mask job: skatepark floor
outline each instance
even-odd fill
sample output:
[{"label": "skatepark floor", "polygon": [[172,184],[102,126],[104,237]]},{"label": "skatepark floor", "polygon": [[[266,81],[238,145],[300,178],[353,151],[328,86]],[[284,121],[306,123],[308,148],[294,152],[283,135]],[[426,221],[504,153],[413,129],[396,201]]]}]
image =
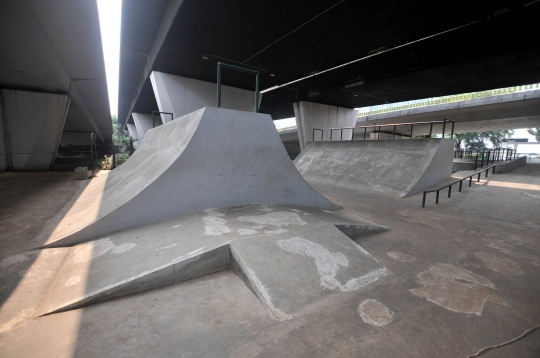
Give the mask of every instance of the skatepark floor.
[{"label": "skatepark floor", "polygon": [[[375,223],[391,230],[355,239],[357,243],[391,272],[374,283],[354,291],[325,296],[319,304],[308,312],[283,321],[274,320],[252,291],[230,269],[172,285],[64,312],[34,318],[29,308],[42,288],[38,281],[52,271],[57,260],[29,255],[22,267],[0,282],[0,312],[17,306],[20,313],[16,318],[0,324],[0,357],[388,357],[467,357],[486,347],[508,341],[540,323],[540,164],[530,163],[510,173],[492,175],[460,193],[453,191],[451,199],[442,193],[440,204],[436,206],[434,195],[428,197],[425,208],[421,207],[421,193],[404,198],[364,190],[360,191],[313,185],[319,192],[343,207],[335,212],[354,220]],[[40,228],[70,200],[86,182],[73,181],[70,173],[1,173],[0,178],[0,270],[6,270],[13,255],[35,247],[33,240]],[[511,344],[484,352],[480,357],[540,357],[540,328]],[[21,293],[16,291],[34,279],[36,289]],[[9,298],[17,294],[26,299],[15,302]],[[282,276],[294,278],[298,272],[284,272]]]}]

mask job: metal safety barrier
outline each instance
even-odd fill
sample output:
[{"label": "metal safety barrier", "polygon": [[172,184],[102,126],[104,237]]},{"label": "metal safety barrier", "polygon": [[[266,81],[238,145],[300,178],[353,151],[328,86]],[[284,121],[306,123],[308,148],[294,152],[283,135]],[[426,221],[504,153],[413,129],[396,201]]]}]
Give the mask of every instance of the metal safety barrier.
[{"label": "metal safety barrier", "polygon": [[377,141],[380,139],[381,128],[392,127],[394,132],[386,134],[393,134],[392,139],[395,139],[397,126],[398,127],[403,126],[409,126],[410,135],[397,134],[401,136],[409,136],[409,139],[413,139],[413,135],[414,125],[425,125],[429,124],[430,126],[429,138],[431,138],[433,133],[433,124],[442,124],[442,136],[446,135],[446,127],[447,123],[451,123],[451,133],[450,138],[453,139],[454,129],[454,120],[444,118],[446,119],[439,121],[422,122],[408,123],[386,124],[377,125],[361,126],[338,128],[327,128],[323,129],[317,128],[313,128],[313,141],[315,141],[315,134],[318,130],[320,133],[320,141],[324,141],[324,134],[326,131],[330,131],[330,137],[329,141],[333,141],[333,135],[335,131],[339,131],[340,135],[340,139],[337,141],[343,141],[343,130],[351,130],[351,142],[353,139],[355,129],[364,129],[364,134],[363,139],[366,140],[366,137],[368,128],[373,129],[370,133],[378,133]]}]

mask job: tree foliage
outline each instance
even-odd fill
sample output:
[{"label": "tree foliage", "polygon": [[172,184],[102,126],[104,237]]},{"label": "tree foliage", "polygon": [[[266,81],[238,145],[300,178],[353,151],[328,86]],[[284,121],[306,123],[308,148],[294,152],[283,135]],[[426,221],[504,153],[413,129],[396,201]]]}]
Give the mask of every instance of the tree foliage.
[{"label": "tree foliage", "polygon": [[536,139],[536,141],[540,142],[540,128],[531,128],[526,130],[531,135],[533,135]]},{"label": "tree foliage", "polygon": [[[498,131],[470,132],[462,133],[454,133],[455,147],[459,149],[479,150],[487,148],[486,142],[490,142],[495,148],[501,146],[504,139],[505,139],[512,135],[514,132],[510,130],[500,130]],[[449,137],[448,135],[445,137]]]},{"label": "tree foliage", "polygon": [[116,115],[112,115],[113,135],[115,144],[122,144],[126,146],[126,148],[129,148],[130,142],[130,137],[128,133],[122,129],[122,125],[118,123],[117,117]]}]

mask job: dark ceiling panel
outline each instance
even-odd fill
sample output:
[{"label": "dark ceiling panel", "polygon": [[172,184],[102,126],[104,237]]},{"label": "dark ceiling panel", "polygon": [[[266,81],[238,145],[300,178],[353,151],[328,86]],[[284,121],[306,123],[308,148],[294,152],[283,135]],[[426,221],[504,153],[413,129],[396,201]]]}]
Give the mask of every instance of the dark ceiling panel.
[{"label": "dark ceiling panel", "polygon": [[[217,61],[259,69],[261,73],[261,89],[285,83],[379,51],[397,46],[476,21],[478,23],[346,66],[265,94],[262,98],[261,111],[270,114],[276,119],[294,116],[291,103],[300,99],[352,108],[385,103],[540,82],[540,43],[533,37],[540,12],[540,2],[522,8],[524,1],[477,1],[472,8],[470,1],[456,1],[446,5],[427,0],[407,1],[390,0],[372,1],[274,1],[265,3],[239,0],[220,2],[208,0],[184,0],[154,64],[153,70],[215,82]],[[223,84],[253,90],[253,77],[232,72],[224,74]],[[136,107],[142,109],[151,102],[140,95]],[[129,99],[121,90],[121,102]],[[330,7],[327,11],[312,21],[308,21]],[[280,39],[306,22],[303,27]],[[358,86],[346,87],[355,83],[363,83]]]}]

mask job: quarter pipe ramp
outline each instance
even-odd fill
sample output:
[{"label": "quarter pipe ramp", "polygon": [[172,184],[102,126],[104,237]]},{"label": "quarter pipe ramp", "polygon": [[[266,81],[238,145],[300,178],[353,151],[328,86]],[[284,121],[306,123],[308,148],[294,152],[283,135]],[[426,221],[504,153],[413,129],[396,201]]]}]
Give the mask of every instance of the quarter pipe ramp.
[{"label": "quarter pipe ramp", "polygon": [[301,174],[309,183],[316,184],[338,186],[350,189],[372,190],[406,197],[444,180],[448,179],[452,173],[452,165],[453,141],[449,139],[416,139],[414,140],[325,141],[309,142],[302,152],[295,160],[295,164]]},{"label": "quarter pipe ramp", "polygon": [[70,246],[118,231],[145,224],[190,211],[216,207],[227,207],[263,203],[310,206],[328,209],[339,207],[316,191],[304,180],[288,157],[270,116],[262,114],[207,107],[148,131],[144,140],[130,159],[121,166],[106,175],[94,178],[68,210],[55,220],[51,220],[39,237],[41,246],[50,247]]}]

